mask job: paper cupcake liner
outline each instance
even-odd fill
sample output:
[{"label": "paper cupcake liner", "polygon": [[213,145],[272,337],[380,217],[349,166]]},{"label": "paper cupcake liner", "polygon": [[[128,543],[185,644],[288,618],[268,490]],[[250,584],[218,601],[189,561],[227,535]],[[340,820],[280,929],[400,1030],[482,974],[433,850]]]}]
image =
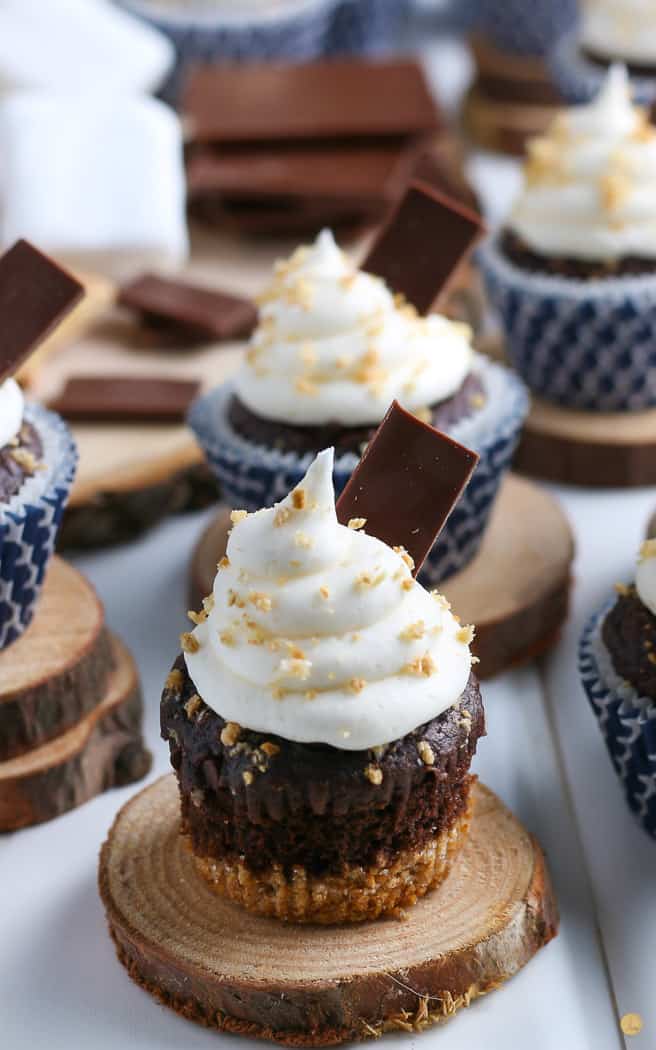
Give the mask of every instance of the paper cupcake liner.
[{"label": "paper cupcake liner", "polygon": [[629,807],[647,832],[656,839],[656,702],[643,697],[627,682],[619,677],[613,667],[611,656],[603,641],[601,633],[604,620],[613,604],[610,603],[590,619],[582,636],[579,652],[579,669],[583,686],[600,726],[612,763],[621,782]]},{"label": "paper cupcake liner", "polygon": [[343,0],[337,5],[330,21],[325,44],[325,52],[329,55],[365,54],[384,51],[398,42],[398,38],[410,16],[413,4],[411,0]]},{"label": "paper cupcake liner", "polygon": [[[528,407],[528,398],[523,384],[508,370],[476,354],[474,367],[486,390],[486,404],[470,417],[448,429],[449,436],[479,452],[480,461],[469,484],[424,564],[420,579],[428,586],[434,586],[465,566],[478,550],[502,477],[509,467]],[[303,455],[266,448],[245,439],[235,432],[228,419],[228,408],[234,389],[232,383],[227,383],[193,403],[188,421],[220,483],[223,497],[231,506],[252,511],[279,501],[303,478],[314,456],[311,452]],[[358,456],[347,452],[336,459],[334,477],[335,491],[339,495],[358,463]]]},{"label": "paper cupcake liner", "polygon": [[516,55],[537,56],[548,55],[560,38],[570,30],[577,20],[578,10],[577,0],[532,0],[531,4],[524,0],[482,0],[457,0],[457,6],[465,5],[470,7],[469,21],[501,51]]},{"label": "paper cupcake liner", "polygon": [[170,4],[164,5],[154,0],[120,0],[121,4],[163,32],[175,46],[177,58],[175,68],[159,94],[173,104],[178,100],[187,70],[193,65],[221,61],[258,61],[281,59],[298,62],[313,59],[322,53],[337,0],[298,0],[275,14],[245,15],[241,17],[233,12],[229,17],[223,17],[212,8],[192,10],[182,5],[177,9]]},{"label": "paper cupcake liner", "polygon": [[490,300],[498,312],[505,332],[508,354],[513,364],[532,391],[551,402],[576,409],[610,412],[640,410],[656,406],[656,273],[633,277],[614,277],[586,280],[537,274],[524,271],[506,259],[498,245],[498,238],[493,238],[480,248],[477,256]]},{"label": "paper cupcake liner", "polygon": [[[565,99],[571,103],[584,103],[593,98],[602,87],[608,68],[594,63],[581,51],[579,34],[575,31],[566,34],[559,42],[551,54],[549,62],[553,78]],[[641,77],[630,74],[634,101],[642,105],[651,106],[656,100],[656,78]]]},{"label": "paper cupcake liner", "polygon": [[48,562],[53,552],[60,523],[75,474],[77,462],[77,450],[69,429],[60,417],[35,404],[27,404],[25,411],[25,421],[31,423],[38,432],[43,446],[43,463],[45,468],[26,480],[17,494],[6,504],[0,506],[0,651],[19,637],[31,621],[40,592]]}]

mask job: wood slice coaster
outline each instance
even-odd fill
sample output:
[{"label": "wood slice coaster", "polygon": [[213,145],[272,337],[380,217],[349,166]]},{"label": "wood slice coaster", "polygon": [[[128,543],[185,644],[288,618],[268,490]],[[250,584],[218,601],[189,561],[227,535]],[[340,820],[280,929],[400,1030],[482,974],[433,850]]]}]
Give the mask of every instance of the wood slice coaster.
[{"label": "wood slice coaster", "polygon": [[626,413],[598,413],[569,410],[535,398],[521,438],[514,462],[515,470],[540,479],[590,487],[631,487],[656,484],[656,409]]},{"label": "wood slice coaster", "polygon": [[[488,678],[514,665],[536,657],[554,643],[567,616],[568,610],[574,542],[567,518],[557,502],[539,487],[511,474],[504,480],[479,552],[469,565],[446,581],[442,589],[462,621],[476,625],[476,637],[472,648],[481,661],[476,670],[480,678]],[[219,558],[224,554],[230,522],[228,509],[222,509],[203,534],[192,557],[190,599],[192,608],[199,608],[203,597],[211,592]]]},{"label": "wood slice coaster", "polygon": [[542,852],[535,841],[489,789],[476,786],[474,814],[468,838],[444,884],[409,910],[406,918],[337,926],[300,926],[257,917],[215,895],[199,876],[179,833],[179,801],[175,777],[169,774],[141,792],[121,809],[100,855],[99,886],[119,958],[133,979],[159,1000],[187,1018],[212,1028],[297,1046],[329,1045],[378,1035],[387,1030],[417,1031],[443,1020],[511,977],[558,932],[557,908]]},{"label": "wood slice coaster", "polygon": [[77,806],[110,787],[127,784],[144,776],[150,767],[150,753],[144,749],[141,734],[142,701],[137,671],[131,655],[117,639],[111,638],[113,668],[103,692],[95,697],[95,707],[70,729],[34,750],[0,763],[0,831],[10,831],[51,819]]},{"label": "wood slice coaster", "polygon": [[0,763],[41,745],[74,725],[94,707],[103,694],[113,663],[112,649],[104,623],[104,610],[90,583],[73,567],[56,557],[50,563],[35,617],[23,635],[0,654]]}]

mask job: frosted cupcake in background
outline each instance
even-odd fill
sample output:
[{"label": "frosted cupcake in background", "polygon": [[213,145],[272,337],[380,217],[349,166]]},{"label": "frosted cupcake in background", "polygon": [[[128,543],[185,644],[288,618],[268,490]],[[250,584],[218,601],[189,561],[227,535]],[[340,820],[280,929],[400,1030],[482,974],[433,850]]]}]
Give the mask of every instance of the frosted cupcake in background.
[{"label": "frosted cupcake in background", "polygon": [[656,541],[651,539],[644,542],[640,550],[634,584],[617,584],[618,598],[592,617],[586,628],[580,645],[579,668],[584,688],[601,728],[614,767],[621,781],[629,806],[647,832],[656,839]]},{"label": "frosted cupcake in background", "polygon": [[34,613],[75,473],[78,455],[72,436],[60,417],[36,404],[27,402],[13,375],[32,350],[83,296],[83,288],[77,281],[26,242],[21,240],[0,259],[0,311],[3,321],[3,337],[0,343],[0,651],[16,640],[28,626]]},{"label": "frosted cupcake in background", "polygon": [[583,0],[579,27],[561,40],[553,55],[552,62],[554,76],[565,97],[573,101],[585,101],[596,93],[609,66],[614,62],[622,62],[628,67],[636,98],[647,105],[656,101],[656,7],[652,0]]},{"label": "frosted cupcake in background", "polygon": [[362,520],[338,524],[333,491],[333,452],[329,448],[315,459],[296,487],[276,506],[253,513],[233,512],[234,525],[212,591],[166,682],[161,705],[162,736],[167,740],[180,791],[183,830],[199,871],[215,890],[255,913],[292,921],[328,923],[372,919],[413,904],[444,879],[468,832],[472,782],[469,767],[484,727],[484,714],[469,647],[474,629],[461,625],[442,596],[425,591],[412,577],[409,555],[367,534]]},{"label": "frosted cupcake in background", "polygon": [[490,299],[500,314],[510,358],[533,392],[557,404],[586,410],[617,411],[645,409],[656,404],[656,132],[645,110],[632,104],[630,87],[624,66],[611,67],[595,101],[560,112],[545,136],[530,141],[524,175],[524,186],[503,229],[482,247],[479,258]]},{"label": "frosted cupcake in background", "polygon": [[227,501],[250,510],[271,505],[301,480],[316,452],[330,444],[336,448],[334,477],[337,493],[341,491],[393,399],[479,454],[479,467],[424,566],[424,577],[434,583],[463,566],[477,551],[500,480],[510,460],[528,403],[522,385],[506,370],[474,352],[468,327],[434,313],[423,318],[379,278],[362,271],[336,244],[330,231],[323,231],[313,245],[299,248],[289,260],[277,263],[272,284],[261,297],[260,321],[237,377],[200,400],[192,409],[189,421],[219,479]]}]

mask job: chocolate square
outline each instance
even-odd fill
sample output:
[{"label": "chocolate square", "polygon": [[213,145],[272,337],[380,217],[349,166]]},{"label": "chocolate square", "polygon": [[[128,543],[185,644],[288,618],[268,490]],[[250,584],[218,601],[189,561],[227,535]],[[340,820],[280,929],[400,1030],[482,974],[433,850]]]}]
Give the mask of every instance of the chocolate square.
[{"label": "chocolate square", "polygon": [[188,335],[197,340],[228,340],[246,337],[251,334],[257,322],[257,310],[254,304],[248,300],[219,290],[215,290],[154,274],[145,274],[122,287],[118,299],[119,304],[135,311],[148,322],[160,327],[167,327]]},{"label": "chocolate square", "polygon": [[82,376],[70,378],[58,398],[49,406],[70,421],[79,422],[110,422],[179,423],[184,422],[190,404],[199,393],[201,386],[199,382],[156,377],[111,375],[107,376]]}]

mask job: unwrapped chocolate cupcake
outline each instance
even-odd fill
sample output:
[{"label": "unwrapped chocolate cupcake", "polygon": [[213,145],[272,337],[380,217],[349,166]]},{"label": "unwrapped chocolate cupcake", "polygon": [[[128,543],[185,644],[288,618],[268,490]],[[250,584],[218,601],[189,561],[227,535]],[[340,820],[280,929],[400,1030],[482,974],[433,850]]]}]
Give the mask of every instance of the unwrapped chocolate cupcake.
[{"label": "unwrapped chocolate cupcake", "polygon": [[234,526],[213,589],[166,682],[161,704],[161,726],[179,782],[183,829],[197,867],[216,892],[259,914],[295,921],[327,923],[371,919],[409,906],[443,880],[466,835],[470,816],[471,761],[485,724],[478,684],[471,671],[472,628],[461,626],[442,596],[428,592],[412,578],[412,561],[402,548],[393,549],[365,532],[362,518],[340,526],[334,504],[332,449],[318,455],[301,481],[281,503],[255,513],[233,512]]},{"label": "unwrapped chocolate cupcake", "polygon": [[585,0],[582,8],[580,25],[561,39],[554,51],[551,59],[554,76],[564,96],[574,102],[587,101],[598,91],[607,70],[613,62],[623,62],[627,66],[636,97],[645,104],[652,104],[656,99],[656,8],[652,0]]},{"label": "unwrapped chocolate cupcake", "polygon": [[656,131],[644,110],[633,105],[625,69],[617,65],[610,70],[598,98],[590,104],[571,108],[557,115],[547,135],[530,142],[523,188],[504,228],[481,247],[479,258],[489,295],[500,316],[510,358],[533,392],[557,404],[584,410],[619,411],[644,409],[656,405]]},{"label": "unwrapped chocolate cupcake", "polygon": [[403,406],[480,454],[478,470],[424,565],[424,578],[434,584],[465,565],[478,549],[501,478],[509,463],[528,406],[524,387],[508,370],[473,352],[469,327],[434,313],[423,317],[380,278],[357,268],[325,229],[312,245],[299,248],[288,260],[277,263],[273,281],[260,300],[260,320],[238,376],[195,403],[190,416],[191,425],[219,479],[227,501],[251,510],[274,503],[300,481],[317,451],[331,444],[336,450],[334,482],[338,493],[342,490],[391,401],[397,399]]},{"label": "unwrapped chocolate cupcake", "polygon": [[580,645],[579,668],[586,693],[599,722],[614,767],[621,780],[629,806],[647,832],[656,838],[656,540],[649,539],[641,546],[634,584],[617,584],[617,599],[594,615],[587,625]]}]

